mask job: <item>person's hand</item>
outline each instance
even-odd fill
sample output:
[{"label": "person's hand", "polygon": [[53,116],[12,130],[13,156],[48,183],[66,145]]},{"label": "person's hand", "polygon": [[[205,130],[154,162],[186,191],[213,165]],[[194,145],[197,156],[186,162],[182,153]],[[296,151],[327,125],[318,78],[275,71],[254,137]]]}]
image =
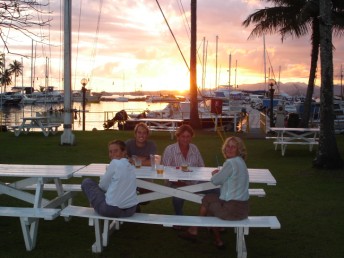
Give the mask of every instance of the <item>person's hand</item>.
[{"label": "person's hand", "polygon": [[213,175],[217,174],[220,170],[218,169],[216,169],[210,173]]},{"label": "person's hand", "polygon": [[134,159],[132,157],[128,157],[128,160],[130,164],[134,165]]}]

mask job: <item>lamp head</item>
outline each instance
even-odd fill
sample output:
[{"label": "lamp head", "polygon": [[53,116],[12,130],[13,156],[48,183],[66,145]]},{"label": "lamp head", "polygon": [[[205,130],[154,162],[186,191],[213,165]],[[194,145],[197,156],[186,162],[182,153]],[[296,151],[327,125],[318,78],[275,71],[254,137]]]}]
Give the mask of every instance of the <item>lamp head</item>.
[{"label": "lamp head", "polygon": [[83,78],[82,80],[81,78],[81,83],[83,86],[84,88],[88,82],[89,81],[85,78]]},{"label": "lamp head", "polygon": [[273,79],[269,79],[268,82],[269,87],[270,85],[270,89],[274,89],[273,88],[276,83],[277,82]]}]

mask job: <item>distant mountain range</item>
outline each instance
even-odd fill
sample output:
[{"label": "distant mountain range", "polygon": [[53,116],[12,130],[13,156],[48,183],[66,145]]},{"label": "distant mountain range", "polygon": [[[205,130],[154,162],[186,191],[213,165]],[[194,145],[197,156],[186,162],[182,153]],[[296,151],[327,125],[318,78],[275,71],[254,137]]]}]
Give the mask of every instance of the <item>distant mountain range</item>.
[{"label": "distant mountain range", "polygon": [[[279,90],[281,93],[283,92],[288,94],[292,96],[302,95],[306,96],[307,86],[309,86],[305,83],[297,82],[291,82],[287,83],[280,83],[279,86]],[[265,90],[265,88],[264,83],[259,83],[255,84],[252,84],[240,85],[237,90],[249,90],[247,91],[256,90]],[[334,95],[341,95],[341,86],[339,85],[335,85],[334,88]],[[318,97],[320,96],[320,86],[315,86],[313,97],[317,98]]]},{"label": "distant mountain range", "polygon": [[[305,96],[307,89],[307,84],[299,82],[290,82],[286,83],[279,83],[279,89],[280,93],[286,93],[292,96]],[[182,94],[177,90],[173,91],[173,90],[168,91],[166,90],[159,91],[142,91],[128,92],[124,92],[124,94],[129,95],[137,96],[150,95],[165,95],[172,94],[177,96],[180,95],[188,95],[188,91]],[[233,88],[233,90],[244,91],[255,91],[260,90],[264,91],[265,89],[264,83],[258,83],[256,84],[242,84],[237,88]],[[341,96],[341,85],[334,85],[334,95]],[[319,97],[320,93],[320,86],[315,86],[313,97],[315,98]],[[102,92],[103,95],[116,95],[123,94],[123,92]],[[210,89],[211,92],[216,89]],[[209,92],[209,88],[205,90]],[[223,85],[224,88],[227,85]]]}]

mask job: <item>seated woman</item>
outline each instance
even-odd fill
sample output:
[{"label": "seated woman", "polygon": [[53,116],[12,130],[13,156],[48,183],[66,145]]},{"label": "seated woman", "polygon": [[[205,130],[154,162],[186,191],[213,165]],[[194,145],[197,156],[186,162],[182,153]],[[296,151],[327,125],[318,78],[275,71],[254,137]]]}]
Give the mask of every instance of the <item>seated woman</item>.
[{"label": "seated woman", "polygon": [[110,164],[108,165],[105,173],[101,178],[99,184],[91,179],[87,178],[83,180],[81,187],[88,199],[91,205],[97,213],[103,216],[114,217],[128,217],[133,215],[136,211],[136,207],[138,203],[138,200],[136,192],[137,185],[136,184],[136,177],[133,166],[131,165],[126,157],[126,146],[124,142],[119,140],[115,140],[108,143],[109,157],[111,160]]},{"label": "seated woman", "polygon": [[[184,164],[193,167],[204,167],[204,162],[200,152],[196,145],[192,144],[191,142],[194,135],[194,130],[190,125],[184,124],[177,129],[176,134],[177,142],[166,147],[163,153],[162,164],[166,166],[171,166],[180,167]],[[173,196],[172,201],[174,209],[176,215],[183,215],[183,210],[184,200]],[[179,181],[175,182],[168,182],[169,186],[176,188],[182,186],[189,185],[195,183],[192,181]],[[179,229],[179,227],[175,225],[174,229]]]},{"label": "seated woman", "polygon": [[[249,194],[248,190],[249,184],[249,177],[247,167],[244,160],[245,160],[247,155],[246,148],[242,140],[237,137],[228,137],[225,141],[222,147],[222,152],[226,160],[220,170],[213,170],[212,175],[211,182],[216,185],[220,185],[220,195],[212,193],[208,194],[203,197],[200,212],[200,216],[214,216],[226,220],[241,220],[248,217],[249,209]],[[198,227],[189,227],[187,231],[179,235],[182,238],[190,240],[195,240],[198,232]],[[218,228],[212,228],[215,239],[215,245],[219,248],[223,248],[224,244],[221,238],[220,233]]]}]

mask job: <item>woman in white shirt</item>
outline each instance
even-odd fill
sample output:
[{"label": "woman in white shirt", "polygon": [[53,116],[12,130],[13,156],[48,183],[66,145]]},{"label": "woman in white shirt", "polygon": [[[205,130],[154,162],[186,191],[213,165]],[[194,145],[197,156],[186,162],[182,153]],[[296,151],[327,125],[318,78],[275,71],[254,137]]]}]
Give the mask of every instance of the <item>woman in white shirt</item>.
[{"label": "woman in white shirt", "polygon": [[[216,185],[220,185],[220,195],[212,193],[204,196],[200,210],[200,215],[205,216],[214,216],[226,220],[241,220],[248,217],[249,209],[249,194],[248,190],[249,184],[249,177],[247,167],[244,160],[245,160],[247,155],[246,148],[242,140],[237,137],[228,137],[225,141],[222,147],[222,152],[226,160],[220,170],[213,170],[212,175],[211,182]],[[197,227],[189,227],[187,231],[179,235],[182,238],[195,241],[198,231]],[[214,234],[216,247],[223,249],[224,245],[218,228],[212,228]]]},{"label": "woman in white shirt", "polygon": [[[166,147],[163,153],[162,160],[163,165],[168,166],[181,167],[184,163],[191,167],[204,167],[204,162],[200,152],[196,145],[192,144],[191,142],[194,135],[194,130],[190,125],[184,124],[177,129],[176,134],[177,142]],[[184,199],[173,197],[172,202],[176,215],[183,215]],[[175,188],[192,184],[195,182],[191,181],[175,181],[173,182],[168,182],[168,186]],[[174,226],[173,229],[182,229],[178,226]]]},{"label": "woman in white shirt", "polygon": [[115,140],[108,143],[109,157],[111,160],[110,164],[108,165],[105,173],[101,178],[99,184],[91,179],[88,178],[83,181],[81,187],[88,199],[91,205],[99,215],[111,217],[127,217],[131,216],[135,213],[138,202],[136,191],[136,178],[133,165],[131,165],[126,157],[126,146],[124,142],[119,140]]}]

